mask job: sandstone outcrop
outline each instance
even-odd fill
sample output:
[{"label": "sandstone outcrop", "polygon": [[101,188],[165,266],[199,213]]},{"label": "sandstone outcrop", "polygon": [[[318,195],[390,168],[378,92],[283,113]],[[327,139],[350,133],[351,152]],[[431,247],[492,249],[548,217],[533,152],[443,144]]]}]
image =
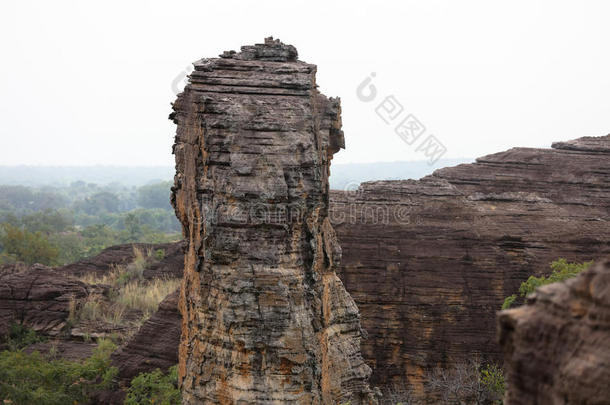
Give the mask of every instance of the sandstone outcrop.
[{"label": "sandstone outcrop", "polygon": [[7,272],[0,275],[0,337],[6,336],[12,323],[24,325],[40,333],[52,336],[56,336],[66,328],[69,316],[77,302],[82,302],[95,288],[70,277],[58,273],[53,269],[40,265],[34,265],[25,270],[21,270],[13,273]]},{"label": "sandstone outcrop", "polygon": [[547,405],[562,404],[597,405],[610,404],[610,311],[610,260],[602,260],[590,269],[585,271],[574,279],[542,287],[528,297],[526,304],[518,308],[500,312],[499,320],[499,337],[504,353],[505,365],[508,390],[504,403],[508,405]]},{"label": "sandstone outcrop", "polygon": [[[520,283],[532,274],[540,275],[550,272],[549,263],[560,257],[580,262],[598,258],[610,252],[610,159],[607,151],[610,147],[610,136],[555,143],[553,149],[517,148],[478,159],[476,163],[443,169],[422,180],[386,181],[363,184],[358,192],[331,191],[330,218],[334,224],[343,253],[339,274],[360,309],[363,324],[369,336],[362,344],[363,356],[373,369],[372,384],[381,387],[404,384],[407,379],[421,397],[425,396],[427,375],[433,367],[449,367],[477,352],[485,360],[501,362],[501,351],[495,339],[496,313],[505,297],[516,292]],[[160,335],[171,329],[166,328],[155,332]],[[174,326],[180,322],[175,313]]]},{"label": "sandstone outcrop", "polygon": [[328,176],[331,157],[343,146],[339,100],[326,98],[316,90],[314,65],[298,61],[295,48],[268,37],[263,44],[243,47],[241,52],[225,52],[221,57],[197,61],[184,92],[178,95],[171,117],[178,126],[175,143],[176,172],[172,201],[188,242],[180,307],[183,317],[179,373],[181,377],[184,403],[232,404],[247,403],[284,404],[332,404],[350,401],[354,404],[369,402],[370,392],[367,382],[370,370],[360,355],[361,330],[358,309],[335,273],[340,261],[340,249],[328,217]]},{"label": "sandstone outcrop", "polygon": [[149,372],[158,368],[164,371],[178,363],[178,344],[180,340],[180,314],[178,310],[178,304],[179,290],[167,296],[160,304],[158,311],[147,320],[133,337],[122,347],[112,355],[112,364],[119,369],[119,377],[125,385],[141,372]]},{"label": "sandstone outcrop", "polygon": [[[177,243],[162,243],[158,244],[136,243],[132,243],[112,246],[105,249],[97,255],[63,266],[56,268],[58,272],[74,276],[75,277],[81,277],[87,274],[100,276],[109,272],[114,266],[121,265],[125,265],[133,261],[135,257],[134,249],[138,249],[146,254],[150,251],[153,254],[147,260],[147,265],[143,275],[146,279],[167,277],[170,278],[182,278],[184,260],[183,244],[179,242]],[[156,252],[162,251],[162,258],[156,258]]]},{"label": "sandstone outcrop", "polygon": [[357,192],[331,191],[330,218],[337,233],[343,254],[339,275],[359,307],[363,326],[369,336],[362,346],[363,355],[373,370],[371,384],[379,387],[410,382],[419,398],[425,396],[427,375],[434,367],[448,367],[477,353],[486,361],[501,362],[501,354],[495,338],[496,315],[505,297],[517,292],[520,283],[533,274],[550,273],[549,263],[561,257],[580,262],[599,258],[610,253],[610,136],[581,138],[575,141],[556,143],[552,149],[517,148],[477,159],[476,163],[442,169],[420,180],[364,182]]}]

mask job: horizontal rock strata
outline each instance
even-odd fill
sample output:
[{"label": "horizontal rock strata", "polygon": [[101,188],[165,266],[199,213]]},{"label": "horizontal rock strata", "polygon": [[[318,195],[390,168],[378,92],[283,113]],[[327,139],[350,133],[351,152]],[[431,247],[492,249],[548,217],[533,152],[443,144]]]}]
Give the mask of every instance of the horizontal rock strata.
[{"label": "horizontal rock strata", "polygon": [[339,100],[326,98],[316,90],[315,77],[316,67],[297,60],[295,48],[267,38],[264,44],[244,47],[240,53],[225,52],[222,57],[197,61],[184,92],[177,97],[171,117],[178,126],[174,149],[177,170],[172,201],[188,242],[180,307],[183,317],[180,366],[184,404],[332,404],[350,401],[355,404],[369,401],[368,377],[371,371],[360,355],[361,328],[357,308],[335,273],[340,257],[340,250],[328,218],[328,174],[330,159],[343,145]]},{"label": "horizontal rock strata", "polygon": [[83,301],[91,294],[97,291],[96,287],[88,285],[45,266],[39,265],[34,265],[24,270],[12,273],[8,272],[0,275],[0,337],[6,336],[12,323],[26,326],[40,333],[52,336],[56,336],[68,327],[67,323],[70,316]]},{"label": "horizontal rock strata", "polygon": [[[420,181],[390,181],[367,183],[357,192],[332,191],[330,218],[334,224],[343,252],[339,274],[361,311],[363,324],[369,335],[362,346],[365,359],[373,369],[373,384],[382,387],[404,384],[407,378],[421,397],[426,393],[425,379],[433,367],[449,367],[477,352],[486,360],[500,362],[502,357],[495,336],[496,313],[505,297],[516,292],[520,283],[532,274],[540,275],[550,272],[548,264],[561,256],[573,261],[587,261],[610,253],[609,212],[610,159],[605,154],[610,142],[608,137],[587,138],[587,144],[578,150],[574,145],[584,145],[582,140],[556,143],[554,149],[529,149],[519,148],[478,159],[477,163],[444,169]],[[176,314],[174,324],[180,323]]]},{"label": "horizontal rock strata", "polygon": [[476,163],[442,169],[419,181],[381,181],[364,183],[357,192],[331,191],[331,219],[343,251],[343,257],[339,275],[360,309],[363,326],[369,335],[362,348],[367,363],[373,368],[371,383],[381,387],[410,381],[419,396],[424,396],[426,375],[435,367],[449,367],[478,353],[486,360],[500,362],[501,356],[495,337],[496,314],[505,297],[517,292],[519,285],[531,275],[550,272],[549,263],[562,256],[570,261],[589,261],[610,252],[610,136],[585,138],[555,144],[553,149],[516,148],[477,159]]}]

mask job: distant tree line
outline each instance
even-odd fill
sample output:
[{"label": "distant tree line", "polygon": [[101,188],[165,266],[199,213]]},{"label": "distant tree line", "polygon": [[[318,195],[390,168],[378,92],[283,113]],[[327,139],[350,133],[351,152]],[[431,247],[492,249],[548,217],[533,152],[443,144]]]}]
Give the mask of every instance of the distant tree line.
[{"label": "distant tree line", "polygon": [[117,184],[102,186],[77,180],[66,187],[44,187],[34,188],[22,186],[0,185],[0,264],[19,262],[58,265],[69,263],[100,252],[104,248],[121,243],[140,242],[156,243],[179,240],[181,229],[169,201],[171,182],[160,182],[138,187],[127,187]]}]

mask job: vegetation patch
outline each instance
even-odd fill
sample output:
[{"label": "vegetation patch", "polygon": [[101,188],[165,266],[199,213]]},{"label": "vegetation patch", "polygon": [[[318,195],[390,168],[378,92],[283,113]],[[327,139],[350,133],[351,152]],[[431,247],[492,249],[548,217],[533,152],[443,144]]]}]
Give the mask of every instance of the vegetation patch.
[{"label": "vegetation patch", "polygon": [[0,185],[0,264],[12,264],[19,261],[28,264],[38,263],[50,266],[67,264],[96,254],[109,246],[126,243],[160,243],[181,240],[181,227],[169,203],[171,182],[162,182],[135,188],[127,188],[118,184],[103,186],[76,181],[68,186],[58,187],[46,187],[42,190],[30,187]]},{"label": "vegetation patch", "polygon": [[476,356],[469,361],[458,363],[450,369],[440,368],[434,369],[427,379],[427,387],[441,399],[442,403],[446,404],[501,405],[505,390],[505,383],[502,369],[494,364],[482,364]]},{"label": "vegetation patch", "polygon": [[76,362],[47,358],[37,352],[28,354],[20,350],[0,352],[0,398],[4,404],[27,405],[31,404],[48,405],[78,404],[87,402],[93,393],[101,390],[111,388],[118,373],[117,369],[110,366],[110,354],[117,348],[110,340],[100,340],[96,349],[91,357],[82,362]]},{"label": "vegetation patch", "polygon": [[102,321],[114,325],[126,325],[131,320],[124,318],[127,313],[136,311],[141,314],[137,322],[141,323],[157,311],[160,303],[166,296],[178,289],[181,283],[180,279],[164,278],[147,280],[142,277],[149,259],[158,254],[151,250],[145,254],[139,249],[134,247],[134,260],[127,265],[117,265],[109,272],[99,277],[93,274],[82,276],[81,281],[90,284],[103,284],[111,286],[113,290],[109,297],[91,295],[76,313],[76,322],[84,320],[91,321]]},{"label": "vegetation patch", "polygon": [[158,369],[148,373],[142,373],[133,379],[127,393],[126,399],[124,405],[147,405],[151,404],[170,405],[177,405],[181,404],[181,393],[178,387],[178,383],[177,366],[173,366],[165,373]]},{"label": "vegetation patch", "polygon": [[[539,287],[545,285],[566,280],[574,277],[591,266],[594,262],[592,261],[581,263],[568,263],[565,259],[561,258],[552,262],[551,265],[552,272],[548,277],[542,276],[538,277],[534,276],[530,276],[525,282],[521,283],[518,293],[520,297],[524,297],[533,292]],[[501,308],[502,310],[509,309],[518,298],[518,294],[513,294],[505,299]]]},{"label": "vegetation patch", "polygon": [[46,339],[37,334],[34,330],[23,325],[18,323],[12,323],[9,328],[9,331],[5,337],[4,341],[6,345],[10,351],[16,351],[35,343],[44,341]]}]

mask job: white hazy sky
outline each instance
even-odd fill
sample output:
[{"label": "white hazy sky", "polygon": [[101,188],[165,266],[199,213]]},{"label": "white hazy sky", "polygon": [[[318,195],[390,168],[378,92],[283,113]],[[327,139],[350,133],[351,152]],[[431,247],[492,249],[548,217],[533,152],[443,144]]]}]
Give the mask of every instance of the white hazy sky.
[{"label": "white hazy sky", "polygon": [[407,113],[413,114],[448,148],[444,157],[474,157],[518,146],[549,147],[552,141],[610,133],[610,1],[467,1],[283,1],[41,1],[7,0],[0,4],[0,165],[30,164],[39,165],[173,165],[171,149],[175,127],[167,118],[174,95],[171,82],[193,61],[258,42],[271,35],[297,47],[300,59],[318,65],[318,83],[323,94],[341,97],[347,149],[334,157],[337,163],[424,159],[420,152],[405,144],[375,113],[375,101],[367,104],[356,97],[356,87],[373,71],[379,100],[393,94]]}]

